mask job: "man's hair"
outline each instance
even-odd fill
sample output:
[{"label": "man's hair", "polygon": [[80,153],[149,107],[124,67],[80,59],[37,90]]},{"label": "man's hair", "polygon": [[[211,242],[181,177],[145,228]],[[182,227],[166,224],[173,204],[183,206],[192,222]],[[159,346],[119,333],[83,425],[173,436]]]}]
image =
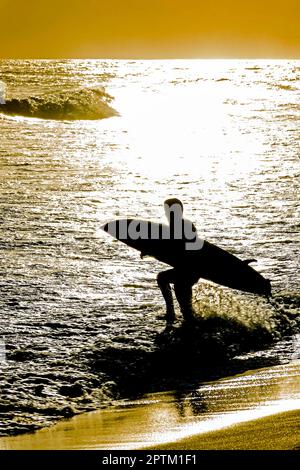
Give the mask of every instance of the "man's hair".
[{"label": "man's hair", "polygon": [[164,201],[164,206],[166,206],[170,208],[174,205],[178,205],[180,206],[182,211],[183,211],[183,205],[181,201],[179,199],[175,198],[171,198]]}]

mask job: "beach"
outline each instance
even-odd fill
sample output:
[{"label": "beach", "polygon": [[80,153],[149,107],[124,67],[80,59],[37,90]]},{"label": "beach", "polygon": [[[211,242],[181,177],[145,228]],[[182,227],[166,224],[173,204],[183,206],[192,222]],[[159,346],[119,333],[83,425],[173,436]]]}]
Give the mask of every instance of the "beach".
[{"label": "beach", "polygon": [[0,450],[39,450],[43,449],[94,450],[124,450],[153,449],[171,450],[222,449],[256,449],[267,450],[294,449],[300,445],[299,436],[300,401],[299,384],[299,360],[287,366],[278,367],[275,374],[273,369],[264,369],[245,373],[229,378],[206,384],[206,392],[202,389],[201,399],[194,393],[181,397],[174,392],[150,394],[139,400],[128,402],[114,407],[77,416],[36,432],[12,437],[4,437],[0,439]]},{"label": "beach", "polygon": [[267,418],[262,418],[238,425],[238,424],[226,429],[208,433],[197,437],[189,438],[177,442],[159,446],[158,449],[163,450],[260,450],[299,450],[300,446],[299,432],[300,418],[300,411],[277,414]]},{"label": "beach", "polygon": [[[289,412],[276,414],[266,418],[262,418],[245,423],[239,424],[220,430],[210,432],[191,437],[184,438],[179,441],[162,444],[151,447],[144,447],[138,448],[135,450],[277,450],[300,450],[299,430],[300,420],[300,411],[291,411]],[[0,441],[0,450],[43,450],[48,449],[63,450],[78,449],[85,450],[90,449],[90,446],[77,447],[77,441],[70,439],[68,443],[65,447],[59,447],[56,442],[52,440],[49,435],[39,437],[28,446],[29,440],[25,437],[21,437],[14,441],[7,438]],[[80,433],[80,427],[77,432]],[[91,434],[91,442],[93,437]],[[97,449],[96,445],[93,449]],[[47,446],[45,439],[47,439]]]}]

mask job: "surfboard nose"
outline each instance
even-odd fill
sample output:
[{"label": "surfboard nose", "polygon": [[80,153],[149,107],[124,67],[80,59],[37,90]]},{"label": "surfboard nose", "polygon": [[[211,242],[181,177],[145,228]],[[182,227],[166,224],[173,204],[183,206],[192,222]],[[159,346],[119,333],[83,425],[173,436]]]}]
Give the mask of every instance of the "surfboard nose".
[{"label": "surfboard nose", "polygon": [[102,225],[101,224],[100,229],[106,232],[108,232],[109,228],[109,224],[108,226],[109,223],[106,223]]},{"label": "surfboard nose", "polygon": [[100,230],[101,229],[112,236],[113,237],[118,239],[122,238],[126,239],[127,235],[127,221],[125,220],[119,219],[121,220],[116,220],[110,221],[100,226]]}]

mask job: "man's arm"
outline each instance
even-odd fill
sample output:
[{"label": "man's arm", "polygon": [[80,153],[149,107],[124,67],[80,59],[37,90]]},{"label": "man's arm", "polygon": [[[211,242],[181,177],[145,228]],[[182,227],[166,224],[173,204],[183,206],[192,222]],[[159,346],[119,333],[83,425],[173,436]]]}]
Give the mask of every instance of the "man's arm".
[{"label": "man's arm", "polygon": [[185,249],[188,250],[199,250],[203,247],[204,241],[204,240],[199,238],[198,235],[196,227],[194,223],[188,220],[184,220],[184,224],[183,225],[184,229],[184,233],[183,235],[185,242]]}]

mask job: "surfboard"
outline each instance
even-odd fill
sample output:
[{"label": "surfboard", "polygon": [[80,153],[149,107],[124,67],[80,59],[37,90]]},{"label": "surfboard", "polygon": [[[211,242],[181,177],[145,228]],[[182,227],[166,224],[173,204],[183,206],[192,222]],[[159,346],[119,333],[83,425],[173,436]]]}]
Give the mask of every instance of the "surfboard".
[{"label": "surfboard", "polygon": [[204,241],[202,248],[197,250],[187,249],[186,239],[170,239],[170,230],[168,225],[140,219],[118,219],[107,223],[101,226],[101,229],[127,245],[141,252],[142,254],[151,256],[162,262],[167,264],[198,279],[202,278],[216,283],[221,285],[246,292],[267,296],[271,295],[271,285],[269,280],[265,278],[248,264],[253,260],[243,261],[234,255],[223,249],[207,241]]}]

